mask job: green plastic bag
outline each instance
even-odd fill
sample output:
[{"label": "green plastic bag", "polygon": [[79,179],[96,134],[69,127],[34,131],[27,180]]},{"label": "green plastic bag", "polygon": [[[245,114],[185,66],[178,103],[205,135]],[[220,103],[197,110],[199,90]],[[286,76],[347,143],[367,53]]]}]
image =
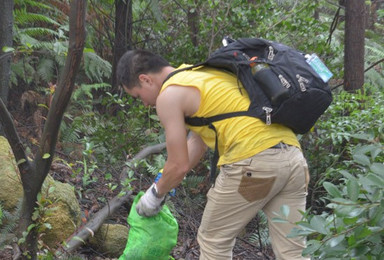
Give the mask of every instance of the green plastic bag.
[{"label": "green plastic bag", "polygon": [[173,259],[170,255],[171,251],[175,246],[177,242],[178,230],[178,223],[166,205],[164,205],[161,211],[156,216],[150,217],[143,217],[137,214],[136,205],[140,198],[144,193],[142,190],[135,198],[133,203],[127,220],[130,227],[129,234],[126,247],[123,253],[118,260],[166,260]]}]

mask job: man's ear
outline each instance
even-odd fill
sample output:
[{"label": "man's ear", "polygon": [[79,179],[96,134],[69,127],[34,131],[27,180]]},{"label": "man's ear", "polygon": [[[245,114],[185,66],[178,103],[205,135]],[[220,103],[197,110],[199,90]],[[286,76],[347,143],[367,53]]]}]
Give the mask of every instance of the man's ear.
[{"label": "man's ear", "polygon": [[148,83],[147,84],[152,82],[152,78],[147,74],[140,74],[138,78],[140,82],[144,83]]}]

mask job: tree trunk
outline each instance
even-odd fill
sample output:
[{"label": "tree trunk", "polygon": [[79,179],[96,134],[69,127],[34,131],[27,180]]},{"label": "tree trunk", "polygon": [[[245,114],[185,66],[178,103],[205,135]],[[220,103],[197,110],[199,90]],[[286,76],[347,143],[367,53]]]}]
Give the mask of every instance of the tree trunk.
[{"label": "tree trunk", "polygon": [[187,21],[189,29],[189,35],[192,42],[193,46],[197,47],[199,43],[198,39],[199,31],[200,14],[199,13],[200,4],[199,1],[194,1],[194,5],[188,9],[187,14]]},{"label": "tree trunk", "polygon": [[19,233],[26,232],[25,243],[22,244],[23,258],[33,260],[37,258],[37,234],[34,227],[27,232],[28,228],[34,223],[32,216],[34,209],[37,205],[37,195],[40,191],[43,182],[49,172],[55,149],[60,125],[74,88],[75,78],[81,62],[85,40],[85,28],[86,0],[72,0],[69,21],[69,42],[68,53],[64,69],[58,82],[58,85],[49,111],[40,143],[40,148],[33,157],[34,161],[27,159],[25,152],[10,115],[4,103],[0,99],[0,122],[5,126],[5,132],[14,153],[20,172],[24,194],[19,225]]},{"label": "tree trunk", "polygon": [[112,84],[113,92],[117,92],[116,79],[116,69],[118,61],[127,50],[132,48],[132,0],[124,1],[126,0],[116,0],[115,3],[115,36],[113,52],[114,52],[113,56],[112,73]]},{"label": "tree trunk", "polygon": [[[7,106],[9,87],[9,81],[11,72],[10,68],[11,62],[11,52],[5,53],[2,50],[4,46],[12,47],[13,34],[12,30],[13,26],[13,14],[14,0],[2,0],[0,6],[0,36],[1,34],[0,41],[0,97],[3,101],[6,107]],[[1,123],[0,124],[0,134],[4,134]]]},{"label": "tree trunk", "polygon": [[364,81],[364,50],[365,28],[365,10],[366,10],[364,1],[360,0],[349,0],[345,2],[346,11],[345,30],[345,46],[344,69],[344,89],[350,92],[354,92],[357,90],[362,88]]}]

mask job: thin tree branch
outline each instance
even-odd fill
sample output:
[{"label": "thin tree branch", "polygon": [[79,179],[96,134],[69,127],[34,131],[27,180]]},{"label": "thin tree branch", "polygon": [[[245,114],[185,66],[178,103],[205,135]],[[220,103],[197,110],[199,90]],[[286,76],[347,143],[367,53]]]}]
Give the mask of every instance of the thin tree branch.
[{"label": "thin tree branch", "polygon": [[[63,72],[62,72],[47,118],[41,140],[39,149],[36,156],[36,164],[40,172],[39,176],[36,177],[42,182],[48,173],[54,154],[60,126],[63,115],[69,103],[75,84],[75,80],[78,69],[79,69],[85,43],[85,39],[86,35],[85,30],[86,4],[87,0],[82,0],[76,1],[72,0],[71,3],[69,25],[69,43],[68,54]],[[42,158],[46,154],[50,154],[50,158]]]},{"label": "thin tree branch", "polygon": [[[378,61],[374,63],[370,66],[363,71],[366,72],[374,67],[379,64],[383,62],[384,62],[384,58],[382,59],[381,59]],[[343,86],[344,82],[343,80],[343,82],[331,88],[331,90],[333,90],[341,86]]]},{"label": "thin tree branch", "polygon": [[374,63],[370,66],[363,71],[366,72],[374,67],[380,63],[384,62],[384,58],[383,58],[378,61]]}]

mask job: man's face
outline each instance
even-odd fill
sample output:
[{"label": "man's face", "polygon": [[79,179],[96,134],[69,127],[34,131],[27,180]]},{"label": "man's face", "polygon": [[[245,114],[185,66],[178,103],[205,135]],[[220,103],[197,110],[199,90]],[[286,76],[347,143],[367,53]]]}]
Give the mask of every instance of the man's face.
[{"label": "man's face", "polygon": [[140,84],[129,89],[127,87],[123,86],[125,92],[131,96],[136,99],[137,98],[141,100],[144,105],[144,106],[148,107],[149,106],[154,107],[156,104],[157,94],[153,86],[145,82],[141,84]]}]

